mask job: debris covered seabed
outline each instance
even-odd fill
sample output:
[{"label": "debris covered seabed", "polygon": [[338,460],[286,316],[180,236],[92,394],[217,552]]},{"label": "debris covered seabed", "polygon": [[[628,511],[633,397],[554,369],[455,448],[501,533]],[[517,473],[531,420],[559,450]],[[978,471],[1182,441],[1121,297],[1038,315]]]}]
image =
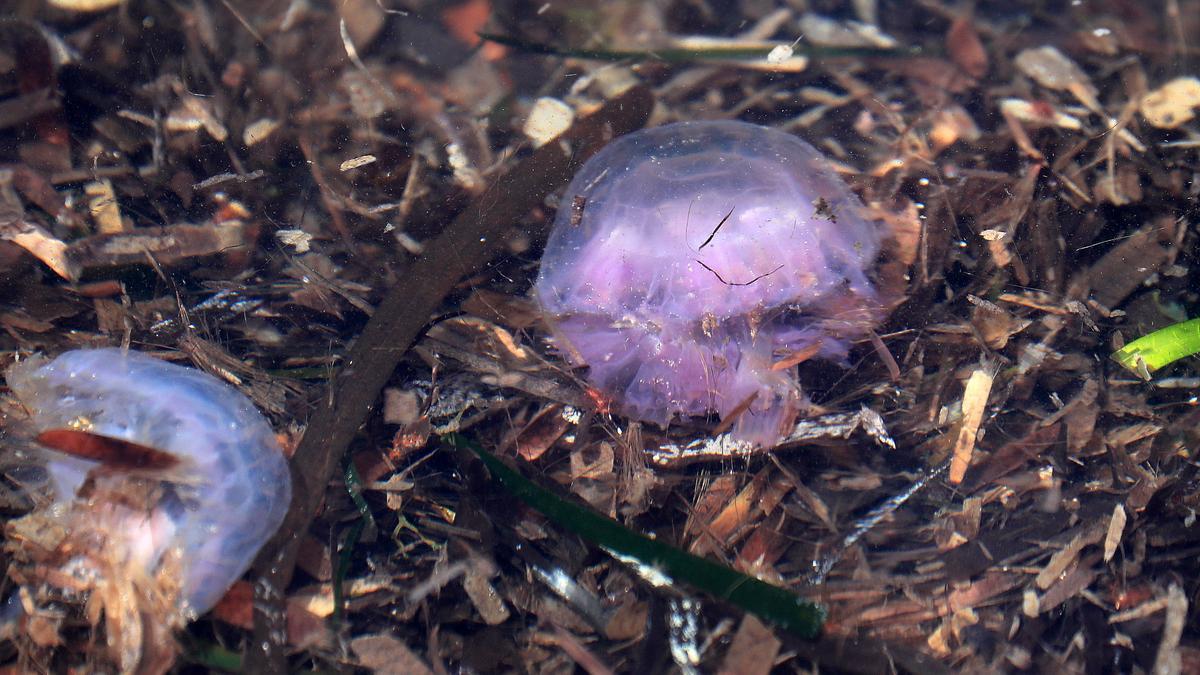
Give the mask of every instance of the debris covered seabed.
[{"label": "debris covered seabed", "polygon": [[[214,610],[179,631],[173,672],[461,672],[1198,673],[1200,638],[1192,618],[1198,601],[1200,372],[1190,357],[1160,368],[1111,358],[1124,344],[1197,315],[1196,231],[1200,133],[1200,0],[974,3],[970,2],[687,0],[391,0],[285,1],[14,0],[0,15],[0,370],[32,354],[119,345],[204,370],[243,391],[270,420],[293,465],[293,502],[281,530]],[[749,121],[799,135],[825,154],[888,235],[872,280],[895,304],[886,320],[853,345],[845,365],[784,354],[813,407],[776,448],[740,444],[715,417],[678,420],[667,429],[629,419],[558,352],[530,291],[555,210],[574,207],[562,190],[584,161],[616,136],[681,120]],[[21,584],[8,526],[3,596],[25,616],[0,613],[2,672],[106,672],[105,623],[84,600]],[[16,398],[1,389],[0,508],[10,524],[46,500]]]}]

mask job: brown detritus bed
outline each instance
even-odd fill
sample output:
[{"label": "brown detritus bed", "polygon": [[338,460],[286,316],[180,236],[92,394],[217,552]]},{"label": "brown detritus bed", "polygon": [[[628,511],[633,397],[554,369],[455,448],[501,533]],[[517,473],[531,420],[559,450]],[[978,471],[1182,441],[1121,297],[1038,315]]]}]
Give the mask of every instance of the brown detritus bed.
[{"label": "brown detritus bed", "polygon": [[[81,12],[72,1],[19,0],[0,28],[0,365],[32,352],[124,344],[198,366],[240,387],[272,420],[292,455],[297,494],[288,520],[247,578],[181,636],[180,671],[239,666],[247,671],[552,672],[1193,672],[1200,668],[1200,634],[1196,634],[1199,378],[1190,359],[1143,380],[1108,358],[1124,342],[1195,314],[1196,207],[1199,2],[978,3],[880,2],[385,0],[154,3],[134,0]],[[824,414],[804,421],[773,451],[746,450],[703,418],[661,429],[625,420],[553,351],[528,289],[565,182],[606,140],[648,124],[734,117],[795,132],[828,154],[892,236],[874,277],[903,300],[845,368],[795,357],[789,361]],[[462,433],[534,478],[631,527],[824,604],[829,614],[820,639],[805,641],[692,588],[654,586],[628,565],[548,521],[493,482],[477,460],[438,439]],[[9,671],[96,667],[103,639],[80,608],[59,604],[28,617],[0,649]],[[0,393],[6,448],[0,506],[12,518],[30,509],[36,473],[20,462],[19,409]]]}]

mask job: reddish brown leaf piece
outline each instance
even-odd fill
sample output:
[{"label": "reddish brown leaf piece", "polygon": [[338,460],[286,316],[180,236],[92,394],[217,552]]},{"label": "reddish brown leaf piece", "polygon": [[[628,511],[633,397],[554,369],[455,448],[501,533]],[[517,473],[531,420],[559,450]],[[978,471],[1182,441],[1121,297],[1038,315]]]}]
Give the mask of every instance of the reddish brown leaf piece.
[{"label": "reddish brown leaf piece", "polygon": [[946,44],[948,53],[953,61],[966,73],[975,78],[981,78],[987,73],[989,64],[987,53],[969,17],[960,16],[951,25],[946,36]]},{"label": "reddish brown leaf piece", "polygon": [[169,453],[129,441],[87,432],[68,429],[55,429],[42,432],[36,437],[36,441],[43,446],[77,457],[96,461],[112,469],[125,470],[165,470],[174,468],[179,465],[179,458]]}]

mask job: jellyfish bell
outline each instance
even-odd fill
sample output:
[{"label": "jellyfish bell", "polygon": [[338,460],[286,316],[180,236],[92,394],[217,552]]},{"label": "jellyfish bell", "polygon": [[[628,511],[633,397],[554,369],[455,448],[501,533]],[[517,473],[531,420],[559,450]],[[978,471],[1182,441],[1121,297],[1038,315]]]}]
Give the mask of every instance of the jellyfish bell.
[{"label": "jellyfish bell", "polygon": [[737,121],[676,123],[623,136],[588,161],[569,185],[543,256],[535,293],[560,350],[575,366],[588,366],[587,379],[631,417],[665,426],[676,417],[715,413],[732,424],[735,437],[763,446],[776,444],[806,403],[793,369],[775,366],[797,352],[841,362],[852,341],[868,333],[885,312],[868,274],[880,251],[880,228],[862,215],[863,205],[813,146],[784,132]]}]

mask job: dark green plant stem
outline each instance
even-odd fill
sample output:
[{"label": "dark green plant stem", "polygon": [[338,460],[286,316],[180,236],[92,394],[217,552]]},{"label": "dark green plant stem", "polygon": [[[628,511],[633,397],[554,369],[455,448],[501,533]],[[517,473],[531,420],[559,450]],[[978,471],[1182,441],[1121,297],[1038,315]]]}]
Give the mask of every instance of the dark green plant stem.
[{"label": "dark green plant stem", "polygon": [[374,529],[376,525],[368,504],[361,494],[361,481],[353,461],[347,461],[344,473],[346,488],[361,517],[350,528],[342,539],[339,549],[338,562],[333,576],[334,624],[339,626],[343,620],[345,607],[344,582],[350,566],[356,546],[366,528]]},{"label": "dark green plant stem", "polygon": [[633,531],[589,509],[561,498],[532,482],[460,433],[442,437],[455,447],[469,449],[481,459],[495,478],[511,493],[558,525],[615,554],[636,559],[643,565],[654,568],[671,579],[685,582],[805,638],[817,637],[824,619],[824,611],[819,605],[806,601],[788,590],[774,586],[707,559],[696,556]]}]

